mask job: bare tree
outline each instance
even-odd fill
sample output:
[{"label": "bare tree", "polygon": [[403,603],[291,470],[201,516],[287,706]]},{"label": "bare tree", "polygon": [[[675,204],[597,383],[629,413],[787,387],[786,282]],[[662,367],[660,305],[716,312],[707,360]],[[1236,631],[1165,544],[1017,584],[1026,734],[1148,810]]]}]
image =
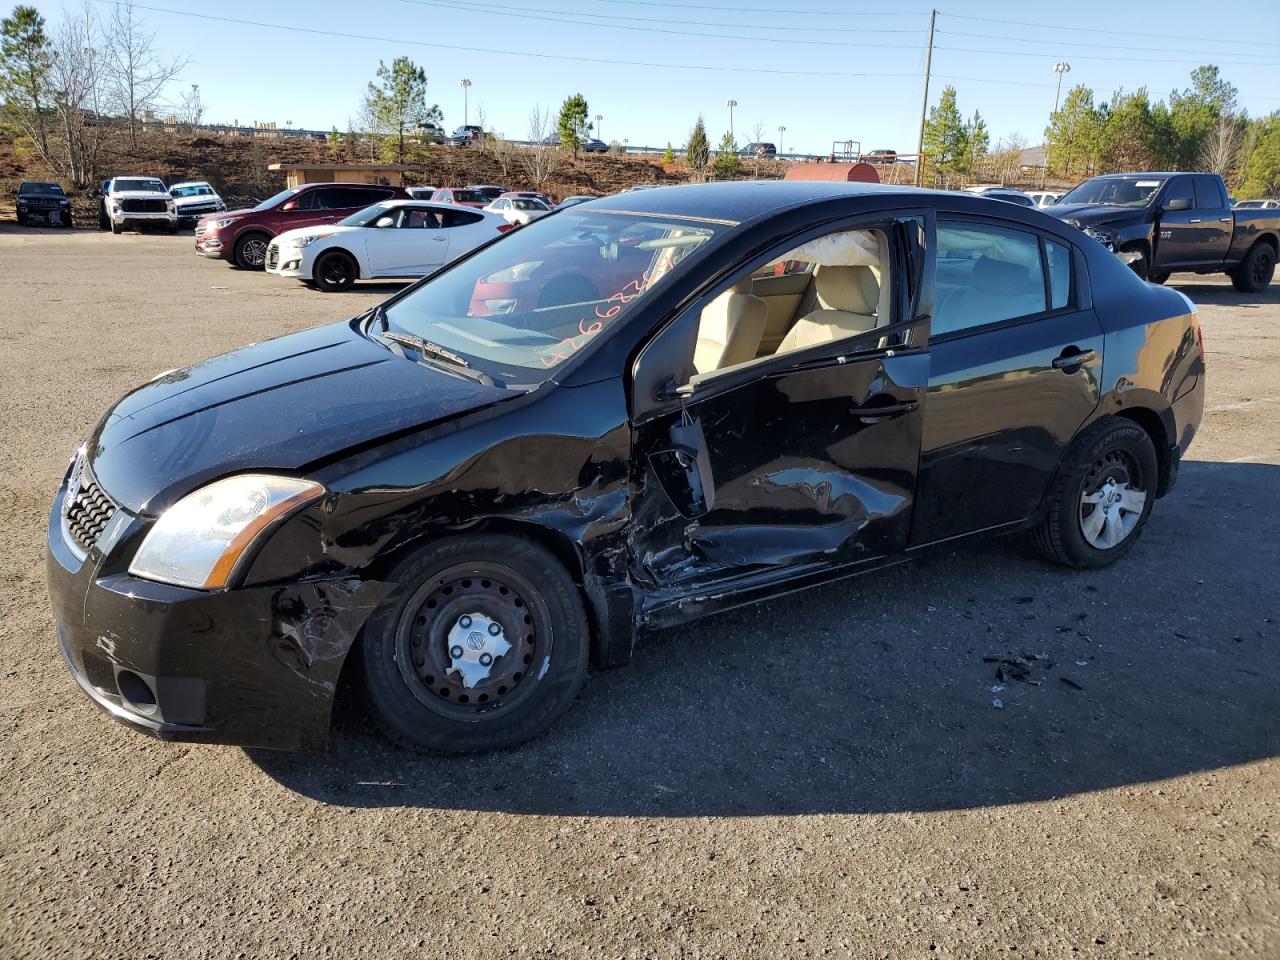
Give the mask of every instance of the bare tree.
[{"label": "bare tree", "polygon": [[188,90],[181,95],[179,106],[179,121],[190,127],[198,127],[202,121],[205,109],[200,93],[198,84],[192,84]]},{"label": "bare tree", "polygon": [[137,149],[137,131],[144,114],[161,104],[163,89],[180,74],[190,60],[184,57],[166,57],[157,48],[154,33],[148,31],[136,13],[132,0],[123,0],[115,4],[105,27],[106,53],[106,82],[110,102],[116,111],[128,118],[131,146]]},{"label": "bare tree", "polygon": [[501,172],[503,182],[509,182],[513,174],[521,164],[524,152],[517,144],[496,135],[489,135],[480,146],[482,151],[492,157],[497,164]]},{"label": "bare tree", "polygon": [[532,109],[529,118],[529,135],[530,147],[522,153],[525,171],[535,189],[541,190],[558,168],[561,158],[557,147],[549,141],[558,121],[558,115],[538,105]]},{"label": "bare tree", "polygon": [[1244,139],[1244,125],[1239,118],[1228,113],[1223,113],[1219,116],[1217,124],[1207,133],[1200,155],[1200,164],[1203,169],[1225,177],[1234,167]]},{"label": "bare tree", "polygon": [[752,142],[757,145],[753,151],[754,167],[754,172],[753,177],[759,180],[761,169],[761,164],[762,158],[758,145],[762,142],[765,132],[765,126],[763,121],[757,121],[752,128],[751,133]]},{"label": "bare tree", "polygon": [[98,114],[101,106],[101,81],[97,48],[101,42],[100,26],[92,8],[87,2],[78,14],[69,14],[53,37],[50,81],[62,144],[62,157],[51,165],[76,186],[84,186],[94,178],[102,135]]}]

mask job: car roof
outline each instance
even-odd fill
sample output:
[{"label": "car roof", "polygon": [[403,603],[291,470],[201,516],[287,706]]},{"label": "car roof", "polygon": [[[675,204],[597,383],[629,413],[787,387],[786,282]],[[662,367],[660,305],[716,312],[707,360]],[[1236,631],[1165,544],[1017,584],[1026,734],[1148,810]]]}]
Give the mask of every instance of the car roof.
[{"label": "car roof", "polygon": [[192,186],[199,185],[210,186],[210,182],[201,180],[203,181],[184,181],[176,183],[170,185],[171,188],[185,186]]},{"label": "car roof", "polygon": [[1088,179],[1124,178],[1129,177],[1162,177],[1166,178],[1175,176],[1196,174],[1201,175],[1213,175],[1201,172],[1191,171],[1145,171],[1141,172],[1103,174]]}]

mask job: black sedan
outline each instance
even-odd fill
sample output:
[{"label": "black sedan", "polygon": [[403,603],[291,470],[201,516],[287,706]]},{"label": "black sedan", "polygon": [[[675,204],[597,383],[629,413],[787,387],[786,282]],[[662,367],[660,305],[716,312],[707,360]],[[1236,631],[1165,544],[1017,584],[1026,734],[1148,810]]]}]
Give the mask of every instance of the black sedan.
[{"label": "black sedan", "polygon": [[487,244],[359,318],[276,339],[155,378],[111,408],[75,455],[49,515],[47,573],[60,647],[83,692],[118,719],[160,737],[291,748],[323,744],[338,676],[350,668],[386,734],[403,743],[447,752],[512,746],[546,730],[572,703],[589,668],[625,664],[642,631],[876,569],[957,537],[1027,530],[1047,558],[1078,569],[1104,566],[1127,554],[1173,482],[1202,415],[1205,367],[1196,311],[1182,294],[1143,283],[1097,242],[1039,211],[977,197],[856,184],[749,182],[676,187],[603,198],[560,211]]}]

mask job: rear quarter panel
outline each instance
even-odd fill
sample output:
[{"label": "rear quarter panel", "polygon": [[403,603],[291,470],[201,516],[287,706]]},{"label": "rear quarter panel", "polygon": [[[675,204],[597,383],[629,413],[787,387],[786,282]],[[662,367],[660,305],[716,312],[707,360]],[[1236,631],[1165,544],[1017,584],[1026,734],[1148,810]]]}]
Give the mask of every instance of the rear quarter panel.
[{"label": "rear quarter panel", "polygon": [[1257,240],[1266,239],[1280,252],[1280,211],[1261,209],[1238,209],[1233,212],[1235,224],[1232,243],[1227,256],[1228,264],[1234,264],[1240,261]]}]

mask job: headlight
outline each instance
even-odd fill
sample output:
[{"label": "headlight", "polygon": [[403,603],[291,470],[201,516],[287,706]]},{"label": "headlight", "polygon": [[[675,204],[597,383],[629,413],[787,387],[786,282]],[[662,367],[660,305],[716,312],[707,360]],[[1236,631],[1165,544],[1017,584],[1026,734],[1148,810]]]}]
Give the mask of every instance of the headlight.
[{"label": "headlight", "polygon": [[266,529],[298,508],[324,495],[324,486],[312,481],[280,476],[246,474],[223,478],[191,493],[166,510],[145,537],[128,570],[138,577],[199,589],[216,589],[228,586],[240,559]]},{"label": "headlight", "polygon": [[58,202],[62,205],[68,205],[69,203],[69,199],[67,198],[61,198]]},{"label": "headlight", "polygon": [[214,229],[222,229],[227,227],[236,222],[240,218],[236,217],[230,217],[211,221],[210,226]]},{"label": "headlight", "polygon": [[24,207],[28,205],[28,201],[24,199],[17,199],[17,207]]},{"label": "headlight", "polygon": [[481,282],[486,283],[506,283],[519,282],[528,279],[537,268],[542,265],[542,261],[528,261],[495,272],[483,278]]},{"label": "headlight", "polygon": [[317,241],[332,235],[332,233],[318,233],[320,234],[306,235],[288,240],[291,245],[301,248],[307,247]]}]

